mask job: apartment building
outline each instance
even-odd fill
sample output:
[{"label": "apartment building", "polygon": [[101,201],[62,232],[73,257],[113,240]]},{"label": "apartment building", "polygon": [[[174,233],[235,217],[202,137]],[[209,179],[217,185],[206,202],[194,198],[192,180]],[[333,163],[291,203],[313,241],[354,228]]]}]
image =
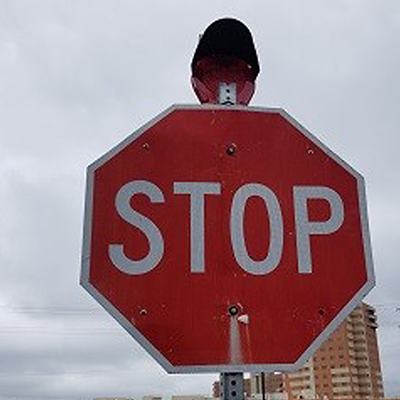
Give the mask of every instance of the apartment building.
[{"label": "apartment building", "polygon": [[[288,394],[288,400],[301,399],[354,399],[365,400],[383,398],[384,395],[376,332],[377,320],[374,308],[362,302],[345,320],[329,339],[323,343],[314,355],[300,370],[281,374],[266,374],[265,382],[266,392],[272,393],[282,391]],[[252,375],[252,394],[259,394],[262,386],[256,382],[260,379],[260,374]]]},{"label": "apartment building", "polygon": [[271,394],[276,393],[282,393],[284,390],[284,374],[280,373],[257,373],[255,374],[251,374],[250,379],[250,388],[251,394],[256,395],[261,394],[263,389],[262,390],[262,385],[263,385],[262,381],[264,378],[264,387],[265,393]]}]

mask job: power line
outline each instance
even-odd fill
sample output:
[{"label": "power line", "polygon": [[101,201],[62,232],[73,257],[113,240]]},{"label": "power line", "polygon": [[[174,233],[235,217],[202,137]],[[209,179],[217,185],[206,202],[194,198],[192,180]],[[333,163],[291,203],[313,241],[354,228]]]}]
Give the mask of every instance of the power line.
[{"label": "power line", "polygon": [[0,379],[14,378],[25,377],[44,377],[53,376],[84,375],[101,374],[105,374],[125,372],[135,372],[136,370],[131,368],[121,369],[97,370],[73,371],[64,371],[58,372],[60,371],[36,372],[28,372],[24,373],[16,372],[15,374],[9,373],[0,373]]},{"label": "power line", "polygon": [[106,328],[94,329],[64,329],[54,330],[43,327],[0,327],[0,334],[13,334],[24,334],[28,333],[32,334],[36,333],[40,334],[61,335],[83,335],[114,334],[124,331],[120,329],[110,329]]},{"label": "power line", "polygon": [[100,314],[103,310],[96,308],[67,308],[63,307],[25,306],[18,306],[0,305],[0,309],[6,310],[4,312],[15,314],[39,314],[62,315],[91,315]]}]

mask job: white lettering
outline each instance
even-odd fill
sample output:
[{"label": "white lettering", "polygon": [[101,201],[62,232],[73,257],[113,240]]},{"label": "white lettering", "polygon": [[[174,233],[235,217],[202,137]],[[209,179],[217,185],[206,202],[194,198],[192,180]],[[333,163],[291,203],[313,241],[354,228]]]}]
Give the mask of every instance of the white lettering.
[{"label": "white lettering", "polygon": [[[232,246],[235,258],[240,267],[251,274],[258,275],[263,275],[272,272],[278,265],[281,259],[283,247],[283,223],[280,205],[276,196],[272,190],[262,184],[254,183],[249,183],[239,188],[233,197],[231,209],[231,221],[230,226]],[[251,258],[247,251],[244,234],[244,213],[247,200],[253,196],[257,196],[263,199],[267,208],[270,222],[270,239],[269,248],[266,258],[260,261],[257,261]]]},{"label": "white lettering", "polygon": [[204,273],[205,269],[205,216],[205,194],[216,195],[221,194],[221,183],[203,182],[176,182],[174,185],[174,194],[190,194],[190,227],[191,249],[190,255],[191,263],[190,270],[194,273]]},{"label": "white lettering", "polygon": [[[284,242],[284,231],[282,213],[278,199],[274,192],[266,186],[258,183],[248,183],[240,187],[235,193],[232,200],[230,215],[230,232],[233,254],[238,265],[245,271],[253,275],[265,275],[275,270],[281,261]],[[328,235],[335,232],[342,226],[344,219],[344,208],[343,201],[339,194],[331,188],[322,186],[294,186],[293,191],[294,213],[298,266],[298,273],[303,274],[311,274],[313,269],[310,245],[312,235]],[[133,260],[126,256],[123,244],[109,244],[108,249],[109,258],[117,269],[129,275],[140,275],[151,271],[158,266],[164,256],[164,241],[161,231],[152,220],[133,209],[130,202],[133,196],[137,194],[145,194],[152,203],[165,203],[162,190],[152,182],[141,180],[126,183],[118,192],[115,199],[115,206],[119,216],[125,221],[137,228],[146,236],[149,242],[149,252],[145,257],[139,260]],[[190,196],[190,273],[204,273],[206,264],[205,255],[205,195],[221,195],[221,183],[215,182],[175,182],[173,186],[174,194],[184,194]],[[267,254],[263,260],[256,260],[249,254],[246,244],[244,229],[245,212],[247,201],[254,196],[259,197],[264,201],[269,218],[270,236]],[[330,217],[325,221],[310,221],[307,204],[309,199],[318,199],[327,201],[330,207]]]},{"label": "white lettering", "polygon": [[[330,234],[338,230],[342,224],[344,219],[344,208],[342,199],[337,192],[330,188],[321,186],[295,186],[293,189],[296,232],[296,237],[298,261],[298,269],[299,273],[312,273],[312,264],[310,246],[310,235],[325,235]],[[311,222],[308,215],[307,202],[310,199],[322,199],[328,201],[331,211],[330,217],[327,221],[317,222]]]},{"label": "white lettering", "polygon": [[149,242],[150,250],[146,257],[140,260],[131,260],[125,255],[123,244],[109,244],[109,256],[114,265],[121,271],[130,275],[140,275],[148,272],[154,269],[162,259],[164,251],[164,244],[162,234],[156,225],[149,219],[131,208],[130,201],[135,194],[143,194],[147,195],[152,203],[162,203],[165,201],[162,191],[153,183],[146,181],[132,181],[121,187],[116,196],[115,204],[118,214],[127,222],[141,230],[146,236]]}]

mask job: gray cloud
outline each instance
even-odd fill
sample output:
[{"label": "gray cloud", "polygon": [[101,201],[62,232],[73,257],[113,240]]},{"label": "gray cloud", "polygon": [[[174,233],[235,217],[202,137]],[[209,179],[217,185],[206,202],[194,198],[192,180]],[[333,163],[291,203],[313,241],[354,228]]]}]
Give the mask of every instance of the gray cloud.
[{"label": "gray cloud", "polygon": [[[364,175],[366,179],[378,287],[367,297],[373,304],[388,305],[393,309],[400,304],[399,284],[400,202],[398,139],[400,92],[400,50],[397,42],[400,32],[400,6],[398,1],[340,0],[329,4],[315,0],[302,2],[228,1],[185,2],[178,0],[164,2],[152,0],[145,2],[94,0],[72,3],[66,0],[33,2],[26,0],[3,0],[0,9],[0,206],[2,213],[0,233],[0,397],[78,398],[105,395],[126,395],[138,397],[145,394],[209,393],[215,375],[169,376],[101,310],[78,285],[83,208],[85,167],[121,140],[133,130],[173,103],[197,103],[189,84],[189,65],[199,33],[212,21],[225,15],[242,19],[252,30],[260,57],[262,71],[253,105],[282,107]],[[387,315],[378,307],[383,316],[380,331],[382,362],[388,395],[399,396],[399,368],[400,348],[397,312]]]}]

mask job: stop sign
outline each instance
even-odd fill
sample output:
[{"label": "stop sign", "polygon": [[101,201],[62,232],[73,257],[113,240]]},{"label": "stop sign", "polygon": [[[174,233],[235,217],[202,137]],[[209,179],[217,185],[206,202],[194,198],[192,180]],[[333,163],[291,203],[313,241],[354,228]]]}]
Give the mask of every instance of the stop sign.
[{"label": "stop sign", "polygon": [[300,367],[338,326],[374,285],[363,180],[360,175],[282,110],[241,107],[204,106],[173,106],[133,134],[88,167],[83,253],[82,284],[168,372],[195,372],[291,370]]}]

